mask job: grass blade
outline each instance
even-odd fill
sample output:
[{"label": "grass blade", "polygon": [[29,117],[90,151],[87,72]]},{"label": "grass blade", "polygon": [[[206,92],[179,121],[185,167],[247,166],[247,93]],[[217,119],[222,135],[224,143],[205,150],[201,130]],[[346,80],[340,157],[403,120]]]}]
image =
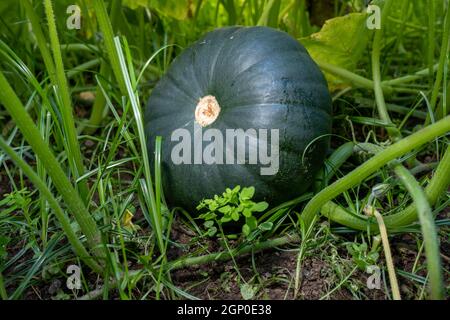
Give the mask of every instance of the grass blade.
[{"label": "grass blade", "polygon": [[59,163],[41,136],[39,130],[35,125],[32,119],[26,111],[23,105],[7,81],[2,72],[0,72],[0,101],[5,107],[21,131],[24,137],[37,155],[45,165],[45,167],[55,186],[65,201],[67,206],[78,222],[82,231],[86,236],[91,248],[96,247],[100,240],[100,234],[94,220],[87,210],[82,200],[77,192],[70,183]]},{"label": "grass blade", "polygon": [[132,86],[124,55],[121,47],[120,38],[115,36],[114,40],[116,53],[119,58],[119,64],[121,72],[121,76],[123,77],[126,87],[128,97],[132,107],[136,123],[143,160],[145,181],[148,194],[149,195],[150,215],[152,219],[153,227],[155,232],[157,243],[161,253],[164,254],[165,248],[163,238],[163,230],[162,217],[157,204],[161,200],[155,197],[153,188],[146,139],[141,109],[140,109],[138,97],[136,96]]},{"label": "grass blade", "polygon": [[442,270],[440,257],[439,242],[436,227],[429,203],[423,190],[412,174],[402,166],[396,166],[395,171],[397,175],[410,194],[416,206],[421,226],[425,248],[426,257],[429,276],[431,296],[432,299],[444,299],[444,294]]},{"label": "grass blade", "polygon": [[16,164],[31,181],[40,192],[41,196],[45,198],[50,206],[53,210],[60,224],[75,252],[90,268],[98,273],[102,273],[102,269],[91,257],[71,227],[70,221],[45,183],[34,171],[7,143],[1,136],[0,138],[0,147]]},{"label": "grass blade", "polygon": [[[77,132],[75,128],[71,99],[63,64],[60,45],[57,33],[55,19],[51,0],[44,0],[45,10],[48,22],[51,48],[53,52],[53,56],[55,65],[55,77],[50,78],[57,82],[52,83],[58,88],[58,93],[60,94],[62,103],[60,109],[62,115],[63,127],[67,140],[67,155],[72,172],[76,178],[84,174],[84,167],[79,144],[77,137]],[[87,182],[83,180],[77,183],[81,197],[84,201],[87,200],[88,192]]]}]

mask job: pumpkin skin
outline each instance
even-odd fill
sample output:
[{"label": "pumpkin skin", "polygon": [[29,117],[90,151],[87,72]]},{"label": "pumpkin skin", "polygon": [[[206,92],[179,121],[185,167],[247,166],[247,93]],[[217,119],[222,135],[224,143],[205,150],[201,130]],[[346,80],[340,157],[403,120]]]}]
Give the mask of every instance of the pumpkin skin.
[{"label": "pumpkin skin", "polygon": [[[313,177],[322,165],[329,146],[329,135],[331,131],[331,100],[324,76],[301,44],[286,33],[267,27],[225,27],[208,33],[178,56],[153,90],[145,111],[145,123],[150,159],[154,160],[154,144],[156,135],[163,136],[162,155],[162,180],[166,199],[170,205],[183,207],[195,215],[195,208],[201,200],[222,193],[227,187],[242,186],[254,186],[256,190],[254,199],[268,201],[270,205],[276,205],[303,194],[313,182]],[[215,121],[202,129],[213,128],[221,131],[225,137],[225,129],[279,129],[279,169],[276,175],[260,175],[260,168],[268,165],[255,164],[198,164],[174,164],[171,158],[171,150],[179,141],[171,141],[171,133],[178,128],[186,128],[194,138],[195,111],[200,98],[213,95],[220,106],[220,113]],[[203,141],[203,147],[208,143]]]}]

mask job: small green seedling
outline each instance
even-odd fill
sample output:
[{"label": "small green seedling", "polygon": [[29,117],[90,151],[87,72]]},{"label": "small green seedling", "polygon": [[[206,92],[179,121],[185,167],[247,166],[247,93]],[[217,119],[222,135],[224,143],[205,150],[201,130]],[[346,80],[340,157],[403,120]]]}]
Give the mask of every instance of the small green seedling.
[{"label": "small green seedling", "polygon": [[[251,200],[253,198],[255,191],[255,187],[246,187],[242,188],[238,185],[232,189],[228,188],[226,190],[221,196],[215,195],[213,199],[205,199],[197,206],[197,210],[207,209],[207,211],[198,217],[206,221],[203,224],[207,231],[207,235],[212,237],[217,233],[219,224],[220,225],[232,222],[238,222],[241,218],[245,218],[245,223],[242,227],[242,232],[247,238],[252,231],[258,228],[258,224],[257,220],[252,214],[265,211],[268,207],[268,203],[263,201],[261,202],[255,202]],[[266,229],[270,226],[267,225],[261,225]]]},{"label": "small green seedling", "polygon": [[377,261],[379,257],[379,253],[372,250],[368,250],[367,243],[364,242],[360,244],[352,242],[353,243],[347,243],[347,250],[351,255],[354,262],[360,270],[365,271],[368,267],[372,265],[376,265]]}]

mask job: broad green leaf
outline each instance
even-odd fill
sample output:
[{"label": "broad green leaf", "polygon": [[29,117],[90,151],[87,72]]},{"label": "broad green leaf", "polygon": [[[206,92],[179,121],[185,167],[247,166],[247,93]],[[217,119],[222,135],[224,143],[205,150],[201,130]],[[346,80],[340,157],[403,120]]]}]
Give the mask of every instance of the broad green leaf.
[{"label": "broad green leaf", "polygon": [[242,233],[246,236],[248,236],[249,235],[251,231],[249,226],[246,224],[244,225],[243,225],[242,229]]},{"label": "broad green leaf", "polygon": [[214,225],[214,221],[210,220],[206,221],[204,223],[205,228],[210,228]]},{"label": "broad green leaf", "polygon": [[213,201],[211,201],[208,206],[209,210],[211,211],[215,211],[217,209],[219,205],[218,206],[217,202]]},{"label": "broad green leaf", "polygon": [[255,217],[249,217],[247,218],[246,219],[246,225],[251,229],[249,230],[253,230],[257,228],[257,221]]},{"label": "broad green leaf", "polygon": [[198,206],[197,204],[196,210],[200,210],[205,207],[206,207],[206,204],[203,200],[201,203],[200,202]]},{"label": "broad green leaf", "polygon": [[264,202],[259,202],[254,204],[252,210],[252,211],[257,212],[261,212],[265,211],[268,207],[268,203],[263,201]]},{"label": "broad green leaf", "polygon": [[133,10],[136,9],[141,6],[142,7],[146,7],[148,6],[150,1],[148,0],[121,0],[123,1],[122,3],[123,5],[128,7]]},{"label": "broad green leaf", "polygon": [[189,7],[189,2],[191,1],[185,0],[150,0],[150,6],[155,9],[163,15],[179,20],[183,20],[188,17]]},{"label": "broad green leaf", "polygon": [[240,194],[240,198],[242,202],[242,200],[247,200],[252,198],[255,192],[255,188],[253,187],[245,187],[247,188],[243,188]]},{"label": "broad green leaf", "polygon": [[230,205],[226,205],[226,206],[219,208],[218,211],[225,214],[230,214],[230,213],[232,209]]},{"label": "broad green leaf", "polygon": [[272,229],[273,225],[273,223],[269,221],[265,221],[267,222],[262,223],[258,228],[263,231],[268,231]]},{"label": "broad green leaf", "polygon": [[231,221],[232,217],[231,219],[231,216],[223,216],[220,220],[221,223],[226,223],[230,221]]},{"label": "broad green leaf", "polygon": [[217,232],[217,228],[213,226],[214,227],[209,228],[207,232],[209,234],[207,235],[211,237],[214,236]]},{"label": "broad green leaf", "polygon": [[[327,20],[320,31],[309,36],[299,40],[306,48],[313,59],[319,64],[323,62],[330,64],[352,71],[356,68],[358,62],[367,45],[371,31],[366,26],[367,13],[352,13],[342,16]],[[345,87],[348,85],[341,80],[329,74],[325,74],[331,91]]]},{"label": "broad green leaf", "polygon": [[205,220],[210,220],[214,219],[217,215],[212,212],[207,212],[207,213],[200,215],[199,218],[201,218]]},{"label": "broad green leaf", "polygon": [[243,215],[246,217],[251,217],[252,215],[252,211],[248,208],[247,208],[243,210]]}]

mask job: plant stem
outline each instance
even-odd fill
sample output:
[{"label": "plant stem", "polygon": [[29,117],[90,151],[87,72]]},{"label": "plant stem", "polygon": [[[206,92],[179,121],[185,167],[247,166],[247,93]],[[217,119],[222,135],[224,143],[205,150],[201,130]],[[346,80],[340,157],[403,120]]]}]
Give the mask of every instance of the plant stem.
[{"label": "plant stem", "polygon": [[[354,229],[363,231],[368,229],[372,232],[378,232],[378,226],[366,219],[362,219],[350,213],[331,201],[327,201],[321,208],[321,214],[333,221]],[[438,166],[429,184],[425,189],[426,196],[430,205],[434,205],[442,193],[446,190],[450,183],[450,146],[448,146],[445,153]],[[402,227],[410,224],[417,220],[417,211],[416,206],[413,202],[405,209],[395,214],[383,217],[388,230]]]},{"label": "plant stem", "polygon": [[423,69],[418,71],[411,75],[408,75],[389,80],[385,80],[381,82],[382,86],[388,86],[402,84],[418,80],[433,73],[437,70],[438,66],[438,64],[432,65],[432,69],[428,68]]},{"label": "plant stem", "polygon": [[428,14],[428,32],[427,53],[427,57],[429,69],[429,77],[432,82],[432,76],[433,74],[431,69],[433,65],[434,61],[435,39],[435,23],[436,19],[435,10],[435,0],[427,0]]},{"label": "plant stem", "polygon": [[[439,59],[438,68],[436,75],[436,79],[434,84],[430,101],[430,108],[433,113],[436,107],[440,87],[443,79],[444,67],[446,62],[450,39],[449,40],[450,34],[450,7],[448,7],[445,17],[444,24],[444,29],[443,31],[441,47]],[[426,121],[425,125],[429,124],[432,119],[429,113]],[[445,114],[442,115],[445,116]]]},{"label": "plant stem", "polygon": [[[438,199],[442,194],[447,189],[450,184],[450,146],[448,146],[430,182],[426,188],[425,191],[428,201],[430,205],[434,205]],[[417,209],[415,204],[412,204],[403,211],[395,215],[389,216],[385,218],[387,222],[393,225],[405,225],[417,220]]]},{"label": "plant stem", "polygon": [[357,184],[374,172],[396,158],[403,155],[411,150],[416,148],[450,131],[450,115],[443,119],[399,141],[380,152],[351,172],[344,177],[336,181],[323,190],[310,200],[304,209],[302,214],[306,227],[309,228],[314,217],[319,211],[323,205],[333,198]]},{"label": "plant stem", "polygon": [[300,240],[299,236],[294,234],[295,235],[288,235],[281,237],[254,244],[247,245],[241,248],[215,253],[194,257],[184,259],[180,259],[176,261],[168,263],[167,268],[168,271],[183,268],[190,266],[196,265],[203,264],[215,261],[225,261],[237,256],[242,255],[249,253],[253,251],[255,252],[288,244],[289,243],[298,243]]},{"label": "plant stem", "polygon": [[327,298],[344,285],[348,280],[354,273],[358,268],[359,267],[355,265],[353,268],[345,278],[340,281],[340,283],[331,290],[328,292],[323,296],[318,299],[320,300],[324,300]]},{"label": "plant stem", "polygon": [[269,0],[265,5],[262,13],[258,21],[257,25],[260,26],[269,26],[270,18],[272,10],[279,4],[276,3],[280,0]]},{"label": "plant stem", "polygon": [[101,52],[101,48],[97,47],[99,46],[89,44],[81,43],[68,43],[66,44],[60,44],[60,46],[61,50],[66,52],[71,51],[86,51],[94,53],[99,52]]},{"label": "plant stem", "polygon": [[77,191],[73,187],[61,167],[58,161],[48,146],[42,138],[38,129],[9,84],[0,70],[0,101],[5,107],[17,125],[26,141],[28,142],[35,153],[40,158],[55,186],[63,198],[70,211],[75,217],[91,248],[96,247],[100,241],[100,234],[94,220],[87,210]]},{"label": "plant stem", "polygon": [[136,123],[143,160],[144,172],[144,180],[145,186],[150,195],[150,208],[152,220],[158,246],[162,255],[165,255],[165,248],[163,238],[163,220],[157,204],[161,199],[156,199],[152,183],[152,179],[148,155],[146,138],[141,111],[138,98],[135,94],[131,82],[130,76],[122,49],[119,37],[115,37],[114,40],[116,54],[119,59],[119,66],[120,74],[126,86],[126,92],[132,107]]},{"label": "plant stem", "polygon": [[321,190],[323,187],[327,186],[329,182],[338,170],[348,159],[353,153],[353,149],[355,144],[351,141],[342,145],[334,151],[326,161],[323,167],[315,177],[315,182],[314,189],[316,192]]},{"label": "plant stem", "polygon": [[[318,61],[317,63],[321,69],[343,79],[348,81],[354,85],[363,88],[372,90],[374,87],[374,82],[371,80],[363,77],[359,75],[347,70],[334,65],[323,62]],[[383,91],[387,93],[387,94],[391,94],[393,91],[392,87],[384,85],[382,87]]]},{"label": "plant stem", "polygon": [[[61,97],[61,101],[60,110],[62,115],[63,129],[66,135],[67,143],[67,156],[69,160],[69,165],[75,178],[76,179],[84,174],[84,167],[74,121],[71,99],[65,74],[59,41],[57,33],[55,19],[53,10],[51,0],[44,0],[44,5],[48,23],[51,48],[52,48],[56,74],[55,75],[53,84],[57,87],[57,91]],[[86,180],[80,180],[77,184],[82,200],[87,202],[88,194],[88,188]]]},{"label": "plant stem", "polygon": [[0,273],[0,298],[3,300],[7,300],[8,298],[6,290],[4,285],[3,276],[1,272]]},{"label": "plant stem", "polygon": [[399,130],[392,126],[392,122],[387,110],[384,97],[383,92],[381,81],[380,60],[381,44],[383,28],[387,25],[384,22],[387,18],[390,9],[392,5],[392,0],[386,0],[384,6],[382,10],[381,21],[381,29],[375,30],[375,33],[372,48],[372,63],[373,85],[373,89],[375,94],[375,98],[378,109],[379,116],[388,126],[386,129],[390,135],[394,140],[400,138],[401,135]]},{"label": "plant stem", "polygon": [[[92,134],[98,127],[103,119],[104,108],[106,104],[106,100],[99,85],[97,87],[95,94],[96,99],[92,108],[91,114],[89,120],[84,124],[83,128],[86,134]],[[111,7],[111,26],[114,25],[118,18],[121,8],[121,0],[113,0]],[[110,75],[110,67],[107,61],[102,61],[100,68],[99,75],[100,78],[108,79]],[[108,28],[107,21],[103,28]]]},{"label": "plant stem", "polygon": [[98,58],[96,58],[81,64],[75,67],[71,70],[67,72],[67,78],[70,79],[74,77],[80,73],[91,68],[96,66],[99,65],[101,60]]},{"label": "plant stem", "polygon": [[335,174],[340,167],[346,162],[353,152],[353,149],[355,145],[354,142],[347,142],[336,149],[333,153],[329,158],[326,164],[324,175],[325,182],[323,183],[328,186],[328,183]]},{"label": "plant stem", "polygon": [[[401,300],[401,298],[396,275],[393,261],[389,243],[388,236],[385,224],[381,215],[376,209],[368,205],[364,210],[367,215],[370,216],[374,215],[378,223],[380,233],[386,262],[393,296],[394,300]],[[402,166],[397,166],[402,168]]]},{"label": "plant stem", "polygon": [[100,274],[103,272],[101,267],[94,261],[81,242],[72,228],[70,221],[48,188],[46,184],[34,171],[7,143],[1,136],[0,138],[0,147],[23,172],[26,175],[39,191],[41,196],[46,199],[49,205],[53,210],[59,222],[69,241],[78,257],[84,261],[91,269]]},{"label": "plant stem", "polygon": [[[366,78],[347,70],[331,64],[325,62],[321,62],[317,61],[317,63],[321,69],[338,77],[349,82],[356,87],[358,87],[372,90],[374,87],[374,82],[371,80]],[[402,87],[394,87],[389,85],[391,81],[394,81],[398,79],[394,79],[381,82],[381,87],[384,93],[389,95],[395,92],[400,92],[417,94],[419,91],[415,89],[406,88]],[[407,82],[407,79],[399,78],[399,83],[403,82]],[[413,75],[409,77],[414,77]]]},{"label": "plant stem", "polygon": [[47,45],[47,41],[42,30],[41,25],[39,18],[36,14],[32,5],[29,0],[25,0],[21,3],[25,6],[24,7],[27,15],[32,27],[32,30],[36,38],[38,46],[42,56],[47,71],[52,83],[56,83],[56,75],[55,66],[52,59],[51,53]]},{"label": "plant stem", "polygon": [[[422,111],[416,110],[411,110],[411,108],[402,106],[400,105],[388,103],[386,106],[388,110],[397,113],[404,115],[410,115],[419,119],[424,120],[426,119],[427,113]],[[373,101],[369,99],[363,98],[358,98],[360,99],[356,99],[356,101],[361,104],[359,104],[358,108],[373,108],[372,103]]]},{"label": "plant stem", "polygon": [[[83,123],[83,127],[81,129],[82,132],[89,135],[95,132],[103,119],[103,114],[106,103],[106,99],[102,92],[101,86],[97,86],[95,94],[95,100],[91,112],[89,120],[85,123]],[[109,68],[105,62],[103,62],[100,67],[99,76],[102,78],[107,78],[109,75]]]},{"label": "plant stem", "polygon": [[125,82],[120,69],[120,63],[118,54],[115,48],[114,39],[114,34],[111,22],[108,17],[108,14],[103,0],[93,0],[92,2],[98,21],[101,32],[102,31],[107,53],[110,61],[110,65],[113,70],[116,80],[119,86],[120,91],[123,96],[127,96],[127,90]]},{"label": "plant stem", "polygon": [[425,244],[425,249],[427,264],[429,275],[431,298],[434,299],[444,299],[444,294],[442,270],[440,257],[439,242],[437,235],[437,232],[431,208],[426,196],[419,184],[414,177],[408,170],[401,166],[396,166],[394,170],[399,178],[410,194],[416,206],[421,226],[423,236],[423,240]]}]

